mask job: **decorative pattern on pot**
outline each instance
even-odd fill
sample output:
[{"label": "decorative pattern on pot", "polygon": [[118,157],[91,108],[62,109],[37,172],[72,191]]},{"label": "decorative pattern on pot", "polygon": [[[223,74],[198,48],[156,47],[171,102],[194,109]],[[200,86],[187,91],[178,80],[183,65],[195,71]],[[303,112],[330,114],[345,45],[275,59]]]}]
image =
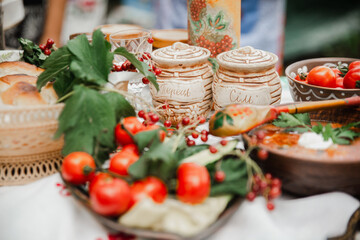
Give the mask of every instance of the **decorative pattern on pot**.
[{"label": "decorative pattern on pot", "polygon": [[215,111],[230,104],[244,104],[267,105],[277,104],[280,103],[281,91],[281,87],[280,78],[275,68],[278,58],[275,54],[257,49],[248,46],[222,53],[217,56],[217,60],[219,64],[219,69],[215,74],[212,88],[213,92],[213,96]]},{"label": "decorative pattern on pot", "polygon": [[212,102],[212,89],[213,73],[208,60],[210,53],[207,49],[190,45],[178,42],[171,46],[159,49],[152,53],[152,57],[155,67],[162,70],[161,74],[156,78],[159,85],[159,92],[150,84],[150,89],[154,106],[157,107],[160,115],[167,120],[169,120],[174,124],[178,123],[186,116],[190,117],[192,120],[196,120],[199,116],[203,116],[207,117],[210,111]]},{"label": "decorative pattern on pot", "polygon": [[189,43],[193,45],[201,46],[210,50],[212,58],[217,56],[217,54],[239,47],[240,38],[241,18],[241,0],[188,0],[188,21]]}]

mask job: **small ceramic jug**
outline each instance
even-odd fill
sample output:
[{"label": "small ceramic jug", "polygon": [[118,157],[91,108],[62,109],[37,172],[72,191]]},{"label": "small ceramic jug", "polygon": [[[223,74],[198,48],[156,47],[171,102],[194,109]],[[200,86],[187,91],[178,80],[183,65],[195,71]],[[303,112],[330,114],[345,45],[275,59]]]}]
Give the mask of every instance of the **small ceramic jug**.
[{"label": "small ceramic jug", "polygon": [[153,51],[152,54],[152,59],[156,68],[160,68],[162,70],[161,74],[156,78],[159,85],[159,91],[157,91],[153,85],[150,85],[150,89],[153,100],[154,107],[157,107],[159,113],[164,119],[169,120],[174,124],[179,123],[186,115],[192,120],[196,120],[199,116],[203,116],[207,117],[210,111],[212,103],[212,90],[213,72],[208,61],[210,55],[210,51],[202,47],[190,46],[181,42],[177,42],[170,46]]},{"label": "small ceramic jug", "polygon": [[238,49],[222,53],[217,56],[219,67],[218,71],[214,74],[213,91],[213,98],[215,111],[230,104],[243,104],[270,105],[280,103],[281,91],[281,87],[280,78],[275,68],[278,58],[275,54],[246,46]]}]

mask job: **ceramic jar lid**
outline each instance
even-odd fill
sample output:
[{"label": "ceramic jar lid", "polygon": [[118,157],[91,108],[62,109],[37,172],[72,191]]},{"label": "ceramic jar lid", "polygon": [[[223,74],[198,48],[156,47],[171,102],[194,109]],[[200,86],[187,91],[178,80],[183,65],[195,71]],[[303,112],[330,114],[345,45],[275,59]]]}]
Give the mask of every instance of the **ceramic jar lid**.
[{"label": "ceramic jar lid", "polygon": [[220,66],[227,69],[234,71],[238,71],[255,72],[268,69],[274,67],[278,60],[278,57],[273,53],[261,50],[248,46],[242,47],[237,49],[222,53],[217,56],[217,60]]},{"label": "ceramic jar lid", "polygon": [[191,46],[187,44],[179,42],[177,42],[172,45],[168,47],[163,48],[156,50],[151,54],[152,58],[155,62],[161,66],[191,66],[204,63],[207,61],[210,56],[210,51],[204,48],[195,46]]}]

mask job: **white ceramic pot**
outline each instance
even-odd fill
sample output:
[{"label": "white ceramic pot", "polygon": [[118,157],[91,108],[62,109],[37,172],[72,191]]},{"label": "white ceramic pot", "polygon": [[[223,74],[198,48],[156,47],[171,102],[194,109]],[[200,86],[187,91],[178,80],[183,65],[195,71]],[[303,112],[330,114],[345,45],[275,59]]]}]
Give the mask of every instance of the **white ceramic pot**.
[{"label": "white ceramic pot", "polygon": [[219,68],[215,74],[212,88],[213,90],[213,96],[215,111],[230,104],[243,104],[266,105],[270,105],[280,103],[281,91],[281,87],[280,78],[275,68],[278,58],[275,54],[257,49],[248,46],[219,54],[217,57]]}]

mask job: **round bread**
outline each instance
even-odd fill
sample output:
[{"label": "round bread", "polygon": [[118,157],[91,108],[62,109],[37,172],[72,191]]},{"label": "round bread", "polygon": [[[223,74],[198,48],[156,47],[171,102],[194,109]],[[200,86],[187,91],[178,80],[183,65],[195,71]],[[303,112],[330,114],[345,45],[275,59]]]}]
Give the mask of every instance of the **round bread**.
[{"label": "round bread", "polygon": [[13,62],[1,62],[0,65],[0,77],[7,76],[5,75],[23,74],[37,77],[38,76],[45,70],[36,66],[25,62],[19,61],[15,61]]},{"label": "round bread", "polygon": [[19,106],[36,105],[46,104],[46,103],[37,90],[36,87],[26,82],[17,82],[14,84],[1,94],[1,99],[4,104],[7,104]]},{"label": "round bread", "polygon": [[26,82],[35,86],[36,85],[37,77],[23,74],[15,74],[13,75],[8,75],[1,77],[0,78],[0,93],[6,91],[9,87],[18,82]]}]

